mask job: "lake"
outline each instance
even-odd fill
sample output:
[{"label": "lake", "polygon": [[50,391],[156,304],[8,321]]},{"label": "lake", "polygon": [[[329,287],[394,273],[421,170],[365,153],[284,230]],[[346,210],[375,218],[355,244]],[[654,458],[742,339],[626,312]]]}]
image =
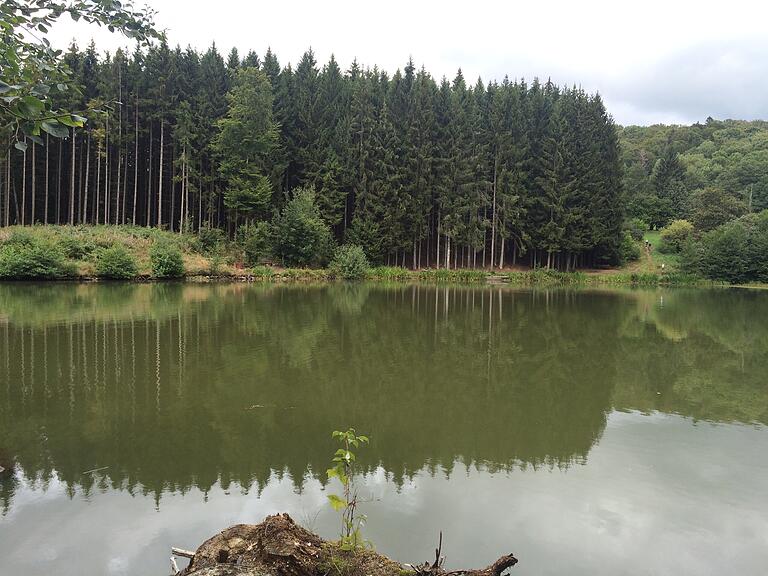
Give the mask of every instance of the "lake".
[{"label": "lake", "polygon": [[188,283],[143,285],[0,284],[0,464],[12,470],[0,476],[0,574],[34,576],[168,575],[170,546],[192,549],[223,528],[283,511],[328,539],[337,536],[340,522],[324,497],[337,489],[324,478],[333,452],[332,430],[353,426],[372,440],[359,454],[361,509],[368,517],[365,533],[379,551],[405,563],[433,558],[440,530],[447,567],[481,567],[512,551],[520,560],[511,575],[765,574],[768,553],[768,290],[520,290],[504,287],[341,285],[299,286]]}]

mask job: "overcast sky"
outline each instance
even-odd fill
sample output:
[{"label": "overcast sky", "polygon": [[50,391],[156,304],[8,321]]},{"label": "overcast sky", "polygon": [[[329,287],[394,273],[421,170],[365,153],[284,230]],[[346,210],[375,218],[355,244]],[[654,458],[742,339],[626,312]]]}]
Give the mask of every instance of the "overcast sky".
[{"label": "overcast sky", "polygon": [[[468,79],[539,78],[601,92],[612,115],[621,124],[690,123],[712,118],[768,119],[768,4],[759,0],[699,1],[655,0],[632,1],[558,0],[431,2],[415,0],[340,1],[240,0],[150,0],[159,27],[166,29],[170,43],[204,49],[214,41],[225,55],[234,45],[244,56],[251,48],[261,56],[270,45],[282,64],[295,63],[311,45],[321,66],[333,52],[344,69],[356,58],[360,63],[394,72],[412,56],[417,66],[424,65],[435,77],[453,77],[460,66]],[[52,31],[54,43],[65,47],[74,36],[83,45],[93,37],[101,50],[127,45],[124,37],[66,20]]]}]

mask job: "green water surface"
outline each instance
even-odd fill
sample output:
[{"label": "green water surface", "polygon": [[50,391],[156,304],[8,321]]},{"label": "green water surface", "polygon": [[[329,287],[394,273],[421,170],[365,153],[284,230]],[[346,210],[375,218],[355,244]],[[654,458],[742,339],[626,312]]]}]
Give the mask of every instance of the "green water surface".
[{"label": "green water surface", "polygon": [[334,448],[329,432],[352,425],[373,440],[360,454],[358,483],[368,521],[365,532],[380,551],[406,563],[428,560],[442,530],[448,567],[479,567],[510,551],[521,559],[513,574],[613,575],[618,574],[764,574],[768,565],[768,292],[737,290],[517,290],[501,287],[341,285],[307,286],[159,284],[144,285],[0,284],[0,465],[11,470],[0,476],[0,575],[165,575],[171,545],[190,549],[229,524],[260,521],[266,514],[285,511],[327,538],[336,536],[339,521],[326,503],[325,471]]}]

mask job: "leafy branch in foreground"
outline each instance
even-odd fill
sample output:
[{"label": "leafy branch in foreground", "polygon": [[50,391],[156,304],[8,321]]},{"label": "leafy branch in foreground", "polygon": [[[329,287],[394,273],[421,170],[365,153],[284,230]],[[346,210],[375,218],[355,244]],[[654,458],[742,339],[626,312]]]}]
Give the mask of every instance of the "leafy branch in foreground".
[{"label": "leafy branch in foreground", "polygon": [[337,440],[343,445],[335,453],[332,460],[333,466],[327,470],[328,479],[337,477],[343,486],[343,497],[335,494],[328,495],[329,502],[335,511],[342,513],[342,526],[340,544],[342,550],[352,551],[371,544],[362,538],[361,531],[367,517],[363,514],[356,514],[358,492],[354,485],[354,474],[356,457],[350,448],[359,448],[361,444],[367,444],[369,440],[368,436],[357,435],[353,427],[343,431],[334,431],[332,437]]},{"label": "leafy branch in foreground", "polygon": [[71,72],[63,62],[61,50],[54,49],[45,36],[53,24],[66,13],[75,21],[82,20],[89,23],[107,27],[111,32],[119,31],[129,38],[145,43],[161,35],[154,29],[153,10],[146,8],[141,11],[134,10],[131,3],[122,3],[117,0],[79,0],[58,2],[45,0],[4,0],[0,5],[0,132],[13,136],[16,148],[25,151],[27,137],[40,145],[42,131],[56,138],[66,138],[70,129],[84,126],[85,118],[68,110],[56,108],[54,94],[80,93],[72,78]]}]

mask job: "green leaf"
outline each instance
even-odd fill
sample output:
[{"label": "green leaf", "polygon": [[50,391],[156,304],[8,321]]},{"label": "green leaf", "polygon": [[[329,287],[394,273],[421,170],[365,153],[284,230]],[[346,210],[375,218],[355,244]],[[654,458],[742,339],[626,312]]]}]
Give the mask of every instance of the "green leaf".
[{"label": "green leaf", "polygon": [[335,511],[339,511],[344,509],[346,507],[346,503],[343,499],[338,496],[334,494],[328,494],[327,497],[331,505]]},{"label": "green leaf", "polygon": [[86,119],[80,116],[73,114],[69,115],[65,115],[57,119],[62,124],[66,126],[73,127],[82,127]]},{"label": "green leaf", "polygon": [[59,122],[55,120],[42,121],[41,126],[42,130],[53,136],[57,138],[65,138],[69,136],[69,130],[66,126]]},{"label": "green leaf", "polygon": [[3,94],[12,90],[13,88],[12,86],[2,81],[0,81],[0,94]]},{"label": "green leaf", "polygon": [[329,468],[326,472],[328,479],[330,479],[333,477],[338,477],[338,471],[334,468]]},{"label": "green leaf", "polygon": [[27,118],[32,119],[38,116],[45,108],[44,103],[38,98],[30,95],[22,98],[18,101],[17,106],[18,112]]},{"label": "green leaf", "polygon": [[27,151],[28,144],[25,142],[21,141],[17,141],[14,145],[15,148],[23,152]]}]

